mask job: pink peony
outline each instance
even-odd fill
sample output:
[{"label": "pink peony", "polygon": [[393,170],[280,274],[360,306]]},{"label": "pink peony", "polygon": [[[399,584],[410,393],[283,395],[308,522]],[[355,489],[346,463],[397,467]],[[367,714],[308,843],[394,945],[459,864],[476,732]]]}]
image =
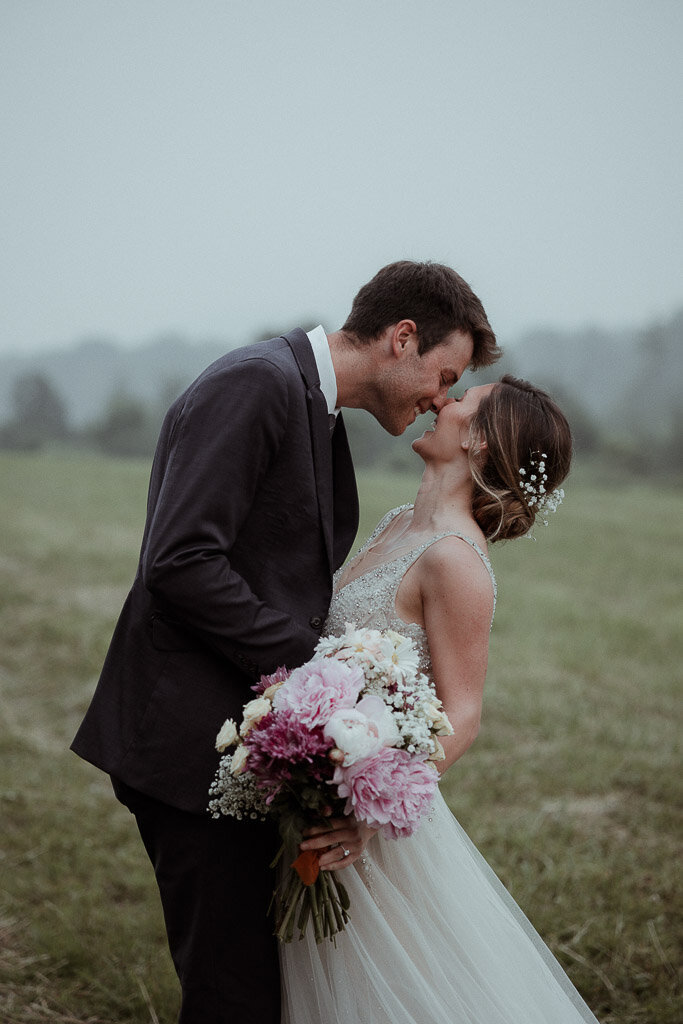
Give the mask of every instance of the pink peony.
[{"label": "pink peony", "polygon": [[287,709],[297,716],[303,724],[310,728],[324,726],[335,709],[353,707],[364,684],[363,671],[357,665],[348,665],[332,658],[320,658],[294,670],[273,697],[273,705],[277,713]]},{"label": "pink peony", "polygon": [[433,767],[420,758],[410,755],[404,749],[384,748],[373,756],[346,767],[337,767],[333,777],[339,796],[347,800],[344,813],[350,814],[374,827],[381,827],[384,835],[393,839],[411,835],[431,805],[438,783],[438,775]]}]

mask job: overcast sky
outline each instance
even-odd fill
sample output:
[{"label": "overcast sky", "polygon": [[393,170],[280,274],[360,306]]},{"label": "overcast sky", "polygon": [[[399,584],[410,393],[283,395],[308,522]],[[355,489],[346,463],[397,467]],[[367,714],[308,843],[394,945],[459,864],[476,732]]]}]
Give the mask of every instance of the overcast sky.
[{"label": "overcast sky", "polygon": [[277,331],[321,321],[330,331],[341,325],[357,288],[385,263],[403,257],[451,263],[474,285],[503,344],[530,327],[637,326],[683,306],[683,109],[682,96],[683,1],[673,0],[390,0],[0,0],[0,199],[2,210],[0,352],[58,348],[85,337],[108,336],[132,345],[166,332],[246,341],[265,327]]}]

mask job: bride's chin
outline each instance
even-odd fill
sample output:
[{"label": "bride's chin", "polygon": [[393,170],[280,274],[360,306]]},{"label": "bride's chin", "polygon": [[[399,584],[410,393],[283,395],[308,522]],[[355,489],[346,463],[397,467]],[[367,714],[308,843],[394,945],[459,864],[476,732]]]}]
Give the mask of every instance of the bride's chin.
[{"label": "bride's chin", "polygon": [[421,450],[423,446],[423,443],[428,435],[434,432],[430,430],[426,430],[420,437],[416,439],[411,443],[411,447],[417,454],[421,454]]},{"label": "bride's chin", "polygon": [[413,446],[421,442],[434,433],[434,427],[430,427],[425,428],[423,433],[420,437],[415,439],[412,443]]}]

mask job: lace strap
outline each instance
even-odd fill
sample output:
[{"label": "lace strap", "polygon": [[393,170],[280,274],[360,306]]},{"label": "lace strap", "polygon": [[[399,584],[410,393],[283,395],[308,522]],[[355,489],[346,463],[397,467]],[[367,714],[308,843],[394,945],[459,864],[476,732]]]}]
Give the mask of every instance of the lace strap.
[{"label": "lace strap", "polygon": [[366,550],[368,546],[372,543],[393,519],[402,512],[412,507],[412,504],[404,504],[388,511],[379,522],[373,531],[356,553],[354,558]]}]

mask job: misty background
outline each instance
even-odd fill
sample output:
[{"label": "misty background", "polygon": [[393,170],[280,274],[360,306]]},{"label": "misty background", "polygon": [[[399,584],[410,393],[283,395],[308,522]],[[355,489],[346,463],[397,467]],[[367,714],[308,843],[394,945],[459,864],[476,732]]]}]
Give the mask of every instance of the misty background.
[{"label": "misty background", "polygon": [[[204,366],[227,349],[299,326],[339,328],[359,287],[384,264],[399,258],[432,259],[455,266],[481,297],[506,356],[493,375],[509,370],[548,386],[567,408],[580,453],[626,471],[680,476],[683,424],[680,390],[683,331],[683,116],[680,103],[683,6],[678,0],[578,0],[572,2],[421,0],[350,0],[346,3],[146,0],[141,2],[5,0],[0,5],[0,168],[3,240],[0,333],[0,444],[6,448],[83,447],[120,455],[149,455],[166,405]],[[407,465],[408,439],[388,439],[368,416],[347,414],[356,462]]]}]

